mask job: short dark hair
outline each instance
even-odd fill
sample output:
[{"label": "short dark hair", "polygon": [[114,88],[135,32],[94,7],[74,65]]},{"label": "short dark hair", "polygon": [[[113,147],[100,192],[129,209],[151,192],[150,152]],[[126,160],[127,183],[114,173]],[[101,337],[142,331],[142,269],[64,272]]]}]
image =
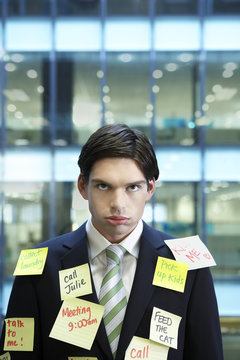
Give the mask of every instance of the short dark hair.
[{"label": "short dark hair", "polygon": [[78,163],[80,170],[84,177],[84,181],[88,182],[91,170],[95,162],[101,159],[108,158],[129,158],[135,160],[142,171],[147,181],[154,179],[157,180],[159,175],[159,171],[156,156],[152,146],[149,140],[141,131],[132,129],[124,124],[115,124],[113,125],[107,125],[103,126],[93,133],[82,148],[78,161]]}]

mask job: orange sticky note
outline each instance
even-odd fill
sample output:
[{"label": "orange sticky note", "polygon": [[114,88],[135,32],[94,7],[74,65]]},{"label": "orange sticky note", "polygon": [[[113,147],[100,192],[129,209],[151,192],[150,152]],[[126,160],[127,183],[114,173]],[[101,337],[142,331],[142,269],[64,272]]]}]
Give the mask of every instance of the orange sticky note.
[{"label": "orange sticky note", "polygon": [[154,275],[153,281],[153,285],[159,286],[181,292],[184,292],[185,285],[187,274],[188,268],[188,264],[173,260],[168,258],[158,257],[158,259]]},{"label": "orange sticky note", "polygon": [[6,327],[4,347],[4,351],[33,351],[34,333],[34,318],[9,318],[5,320]]},{"label": "orange sticky note", "polygon": [[43,271],[48,251],[48,247],[43,247],[45,248],[32,249],[22,250],[19,257],[15,270],[13,275],[41,275]]}]

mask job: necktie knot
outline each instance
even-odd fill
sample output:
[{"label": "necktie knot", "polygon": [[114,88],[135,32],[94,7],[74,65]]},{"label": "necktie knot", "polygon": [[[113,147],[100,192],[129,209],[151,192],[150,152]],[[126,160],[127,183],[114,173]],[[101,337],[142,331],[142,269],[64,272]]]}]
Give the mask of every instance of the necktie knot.
[{"label": "necktie knot", "polygon": [[117,244],[112,244],[106,249],[107,263],[108,265],[112,264],[117,265],[119,265],[121,262],[125,253],[126,253],[126,249],[122,246]]}]

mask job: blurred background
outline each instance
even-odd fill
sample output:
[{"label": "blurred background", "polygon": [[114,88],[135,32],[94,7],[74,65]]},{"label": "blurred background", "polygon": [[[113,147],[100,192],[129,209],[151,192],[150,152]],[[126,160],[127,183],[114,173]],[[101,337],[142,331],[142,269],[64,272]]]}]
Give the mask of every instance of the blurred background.
[{"label": "blurred background", "polygon": [[1,221],[0,258],[0,316],[4,317],[13,279],[12,275],[20,251],[55,236],[75,229],[89,216],[87,205],[77,192],[76,183],[79,172],[77,161],[82,145],[93,131],[103,124],[124,123],[141,130],[149,137],[156,151],[161,175],[157,185],[155,197],[147,204],[144,219],[148,224],[179,237],[198,234],[208,247],[217,263],[216,267],[211,268],[220,310],[225,360],[240,360],[240,139],[240,0],[20,0],[0,0],[0,112],[1,131],[0,178]]}]

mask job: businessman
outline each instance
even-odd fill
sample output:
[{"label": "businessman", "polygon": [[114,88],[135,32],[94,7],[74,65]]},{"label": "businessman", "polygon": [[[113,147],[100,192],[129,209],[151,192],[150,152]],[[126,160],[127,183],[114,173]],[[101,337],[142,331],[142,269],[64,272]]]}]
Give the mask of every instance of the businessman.
[{"label": "businessman", "polygon": [[[64,359],[75,357],[91,358],[101,360],[123,360],[133,336],[149,340],[150,325],[154,307],[181,317],[177,340],[177,348],[169,347],[167,360],[223,360],[218,309],[212,279],[208,268],[188,271],[184,293],[152,284],[158,257],[175,260],[164,240],[173,238],[169,235],[153,229],[141,220],[146,202],[152,197],[159,174],[155,153],[148,139],[139,131],[131,129],[125,125],[118,124],[103,126],[92,134],[82,149],[78,163],[80,170],[78,181],[78,189],[83,198],[88,201],[91,217],[77,230],[42,243],[39,247],[48,247],[48,255],[42,275],[17,276],[14,283],[6,318],[17,318],[33,317],[35,322],[33,351],[11,351],[11,359],[33,359],[37,360]],[[81,299],[104,306],[104,314],[90,350],[54,338],[49,336],[62,304],[59,287],[59,270],[72,268],[84,264],[89,264],[93,293],[84,295]],[[4,353],[3,347],[5,335],[5,326],[1,335],[0,354]]]}]

